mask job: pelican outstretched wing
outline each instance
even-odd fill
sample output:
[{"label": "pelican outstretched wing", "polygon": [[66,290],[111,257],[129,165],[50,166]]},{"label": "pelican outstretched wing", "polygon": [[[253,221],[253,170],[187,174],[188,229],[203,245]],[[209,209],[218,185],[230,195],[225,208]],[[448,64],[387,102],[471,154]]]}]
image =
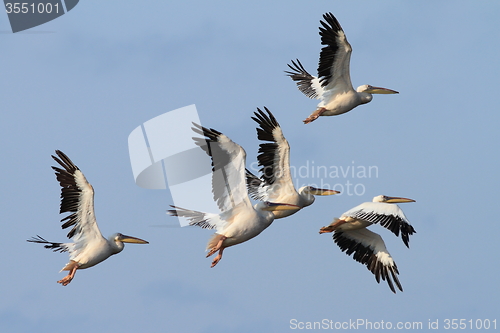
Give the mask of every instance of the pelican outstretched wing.
[{"label": "pelican outstretched wing", "polygon": [[352,49],[339,22],[332,13],[327,13],[323,15],[324,21],[320,21],[322,27],[320,27],[321,44],[325,45],[320,52],[320,58],[318,66],[318,75],[321,86],[326,90],[333,90],[334,93],[340,93],[353,90],[350,75],[350,60]]},{"label": "pelican outstretched wing", "polygon": [[218,231],[224,229],[228,223],[227,221],[221,219],[219,214],[206,213],[190,210],[175,206],[172,205],[170,206],[175,209],[171,210],[168,210],[167,213],[172,216],[184,217],[190,221],[189,225],[193,226],[197,226],[206,229],[215,229]]},{"label": "pelican outstretched wing", "polygon": [[93,241],[102,241],[104,239],[98,227],[94,212],[94,192],[93,187],[89,184],[84,175],[80,170],[63,152],[56,150],[57,157],[52,155],[52,157],[62,168],[52,166],[61,187],[61,196],[60,213],[72,213],[61,220],[63,229],[73,226],[67,235],[68,238],[72,238],[77,247],[82,247]]},{"label": "pelican outstretched wing", "polygon": [[295,81],[299,90],[305,95],[310,98],[314,99],[318,99],[322,98],[324,90],[318,78],[308,73],[298,59],[295,61],[291,61],[293,65],[287,64],[291,71],[285,71],[290,78]]},{"label": "pelican outstretched wing", "polygon": [[392,232],[398,237],[401,232],[401,237],[405,245],[409,248],[409,237],[416,232],[412,225],[410,225],[408,220],[402,210],[395,204],[379,202],[366,202],[353,208],[343,214],[345,216],[363,220],[375,224],[379,224]]},{"label": "pelican outstretched wing", "polygon": [[268,196],[264,195],[273,192],[273,196],[279,196],[279,193],[292,193],[296,192],[290,172],[290,147],[288,142],[284,136],[280,126],[272,113],[264,106],[265,112],[258,108],[253,119],[259,126],[257,130],[258,139],[266,142],[259,145],[258,165],[260,166],[261,179],[260,183],[252,179],[252,174],[247,172],[247,182],[250,194],[257,193],[253,198],[268,200]]},{"label": "pelican outstretched wing", "polygon": [[393,292],[396,293],[394,283],[401,292],[403,289],[397,275],[399,274],[396,264],[387,250],[384,242],[381,236],[365,228],[352,230],[335,231],[333,238],[334,242],[338,245],[340,249],[348,255],[353,255],[353,259],[364,265],[374,274],[378,284],[381,279],[386,281]]},{"label": "pelican outstretched wing", "polygon": [[269,201],[269,196],[267,190],[268,187],[262,179],[255,175],[250,171],[246,168],[246,177],[247,187],[249,194],[253,199],[261,201]]},{"label": "pelican outstretched wing", "polygon": [[47,249],[51,249],[54,252],[61,252],[59,253],[68,252],[72,252],[75,244],[73,243],[62,243],[50,242],[46,240],[42,237],[38,235],[36,237],[32,237],[32,238],[26,241],[36,243],[42,244],[46,244],[43,246]]},{"label": "pelican outstretched wing", "polygon": [[214,198],[222,212],[226,212],[242,204],[251,206],[246,186],[246,170],[245,166],[246,160],[246,154],[243,148],[239,145],[235,143],[225,135],[213,129],[209,129],[193,123],[193,131],[203,136],[203,138],[195,137],[193,139],[197,145],[201,147],[212,158],[212,190]]}]

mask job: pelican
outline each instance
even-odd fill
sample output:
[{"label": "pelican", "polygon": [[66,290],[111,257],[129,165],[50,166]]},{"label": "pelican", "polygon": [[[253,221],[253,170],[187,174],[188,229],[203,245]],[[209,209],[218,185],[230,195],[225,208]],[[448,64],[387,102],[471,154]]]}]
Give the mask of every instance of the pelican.
[{"label": "pelican", "polygon": [[166,211],[169,215],[187,218],[192,225],[210,229],[216,229],[216,233],[211,237],[207,245],[207,258],[218,252],[211,265],[212,268],[222,259],[222,255],[225,248],[242,243],[258,235],[270,225],[274,219],[273,211],[284,210],[295,210],[300,208],[294,205],[283,203],[260,202],[252,207],[247,191],[245,179],[245,170],[246,154],[243,148],[234,142],[225,135],[213,129],[209,129],[193,123],[193,131],[205,137],[203,138],[193,138],[197,144],[211,157],[213,169],[212,176],[212,188],[215,200],[221,210],[221,214],[205,213],[173,206],[173,210]]},{"label": "pelican", "polygon": [[322,101],[318,105],[316,110],[307,118],[303,122],[307,124],[315,120],[320,116],[328,116],[339,115],[347,112],[360,105],[368,103],[373,99],[372,94],[397,94],[398,92],[393,90],[369,85],[363,85],[354,90],[351,82],[349,68],[352,49],[339,23],[332,13],[327,13],[322,16],[326,22],[320,21],[322,27],[320,27],[321,44],[326,46],[321,50],[318,68],[318,77],[313,76],[306,71],[299,60],[292,61],[292,65],[288,64],[288,67],[293,71],[285,71],[297,85],[300,91],[310,98],[320,99]]},{"label": "pelican", "polygon": [[[279,124],[271,112],[265,106],[264,108],[267,114],[258,108],[253,119],[261,127],[257,129],[258,140],[269,141],[260,145],[258,158],[261,174],[260,178],[256,176],[247,169],[247,184],[250,195],[257,200],[285,203],[296,205],[301,209],[310,205],[315,201],[315,195],[331,195],[340,193],[339,191],[316,188],[312,186],[303,186],[297,191],[294,186],[290,172],[290,147],[283,133]],[[276,219],[290,216],[299,210],[282,210],[273,212]]]},{"label": "pelican", "polygon": [[401,237],[405,245],[409,248],[409,236],[417,232],[410,224],[403,212],[395,203],[415,202],[415,200],[398,197],[391,197],[380,195],[373,198],[373,202],[366,202],[353,208],[346,212],[339,218],[335,218],[333,222],[328,226],[321,228],[319,234],[325,233],[334,232],[333,239],[336,244],[340,247],[341,251],[349,255],[353,254],[353,259],[365,265],[374,274],[377,281],[386,280],[391,290],[395,293],[394,282],[399,290],[404,291],[397,276],[399,273],[395,262],[389,253],[381,236],[365,228],[377,223],[388,229],[398,237],[401,232]]},{"label": "pelican", "polygon": [[57,282],[65,286],[69,284],[75,276],[76,270],[89,268],[122,251],[125,243],[148,244],[145,240],[117,233],[111,235],[108,239],[104,238],[99,229],[94,214],[94,190],[78,167],[61,151],[56,150],[57,157],[51,156],[63,169],[52,166],[61,187],[61,196],[60,213],[72,213],[61,220],[63,229],[73,226],[67,235],[68,238],[73,239],[74,243],[60,243],[50,242],[39,236],[33,237],[27,241],[47,245],[43,246],[56,252],[69,252],[70,262],[60,271],[69,271],[68,275]]}]

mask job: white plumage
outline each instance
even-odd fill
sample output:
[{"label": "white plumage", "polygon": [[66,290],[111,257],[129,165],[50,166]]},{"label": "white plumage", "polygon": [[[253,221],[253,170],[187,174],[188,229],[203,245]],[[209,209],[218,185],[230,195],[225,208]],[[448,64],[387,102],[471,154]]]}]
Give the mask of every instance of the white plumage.
[{"label": "white plumage", "polygon": [[50,242],[39,236],[31,238],[29,242],[45,244],[45,248],[51,249],[55,252],[69,252],[70,262],[60,271],[70,271],[68,275],[57,282],[65,286],[73,279],[77,269],[83,269],[91,267],[103,261],[109,257],[122,251],[125,243],[147,244],[148,242],[141,239],[116,233],[106,239],[102,235],[97,224],[94,212],[94,189],[87,181],[84,175],[79,169],[63,152],[56,150],[58,157],[52,156],[54,160],[64,168],[53,167],[61,187],[61,198],[60,213],[72,213],[61,220],[63,229],[73,226],[67,235],[68,238],[72,239],[74,243],[58,243]]},{"label": "white plumage", "polygon": [[298,59],[287,66],[292,70],[286,72],[297,84],[300,91],[304,93],[307,97],[321,100],[316,109],[308,118],[304,120],[305,124],[312,122],[320,116],[328,116],[339,115],[347,112],[360,105],[368,103],[373,99],[372,94],[395,94],[399,92],[393,90],[379,87],[375,87],[368,85],[363,85],[354,90],[351,82],[350,73],[350,60],[352,49],[341,26],[332,13],[327,13],[322,16],[326,22],[320,21],[322,27],[320,27],[321,44],[325,45],[321,50],[318,68],[318,76],[313,76],[306,71]]},{"label": "white plumage", "polygon": [[245,172],[246,153],[242,147],[235,143],[219,131],[195,125],[194,131],[204,138],[194,138],[196,144],[202,148],[212,159],[212,188],[214,199],[217,203],[221,212],[220,214],[206,213],[173,206],[174,210],[168,210],[169,215],[185,217],[190,221],[190,225],[198,226],[203,228],[216,229],[216,233],[212,236],[207,245],[208,252],[207,257],[219,252],[212,262],[212,268],[220,261],[225,248],[244,242],[258,235],[270,225],[274,219],[273,210],[295,210],[299,208],[293,205],[265,202],[261,202],[252,207],[246,187]]},{"label": "white plumage", "polygon": [[396,264],[389,253],[381,236],[365,228],[373,224],[379,224],[388,229],[398,237],[400,233],[405,246],[409,247],[409,237],[417,231],[410,224],[403,212],[395,203],[414,202],[414,200],[405,198],[395,197],[390,197],[381,195],[374,198],[372,202],[366,202],[351,209],[346,212],[339,218],[335,218],[333,222],[329,225],[320,229],[320,233],[334,232],[333,238],[335,243],[339,246],[342,251],[349,255],[353,254],[353,259],[365,265],[374,274],[377,281],[386,280],[391,290],[395,293],[394,283],[401,292],[403,289],[397,275],[399,274]]},{"label": "white plumage", "polygon": [[[264,108],[267,114],[259,109],[252,118],[255,121],[260,125],[257,129],[258,139],[267,142],[260,144],[258,159],[261,173],[260,178],[256,176],[247,169],[247,178],[248,190],[251,196],[257,200],[285,203],[299,206],[301,209],[310,205],[315,201],[315,195],[333,195],[341,192],[328,189],[321,189],[310,186],[303,186],[297,191],[294,186],[290,171],[290,147],[288,142],[284,136],[280,126],[273,114],[266,108]],[[291,215],[299,210],[273,211],[276,219],[286,217]]]}]

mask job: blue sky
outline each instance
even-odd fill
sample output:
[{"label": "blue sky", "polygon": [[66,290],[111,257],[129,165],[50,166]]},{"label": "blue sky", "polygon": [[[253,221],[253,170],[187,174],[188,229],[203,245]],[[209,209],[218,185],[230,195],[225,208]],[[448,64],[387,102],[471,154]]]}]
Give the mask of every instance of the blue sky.
[{"label": "blue sky", "polygon": [[[119,330],[123,332],[292,332],[290,321],[312,322],[326,319],[339,322],[362,319],[374,322],[422,322],[426,331],[429,320],[444,325],[446,319],[500,319],[497,259],[499,226],[497,222],[499,115],[497,106],[500,46],[499,3],[491,1],[437,1],[430,3],[402,1],[228,2],[84,1],[65,16],[25,32],[12,34],[6,15],[0,15],[0,86],[2,106],[1,137],[2,198],[0,202],[3,239],[0,243],[0,330],[7,332],[82,332]],[[134,184],[127,144],[128,135],[136,127],[162,113],[195,103],[203,124],[223,132],[246,149],[249,163],[255,160],[258,147],[254,123],[250,118],[257,107],[267,106],[276,116],[291,146],[292,166],[377,166],[377,177],[300,177],[300,183],[362,184],[365,193],[318,198],[314,205],[286,219],[276,221],[257,238],[226,250],[222,261],[212,270],[203,250],[212,232],[196,228],[181,228],[164,212],[173,201],[168,191],[143,189]],[[54,241],[67,241],[59,223],[59,187],[50,166],[55,148],[64,151],[78,165],[95,188],[95,213],[104,236],[120,232],[149,240],[149,245],[128,245],[122,253],[91,269],[79,271],[69,287],[57,285],[68,256],[51,252],[25,240],[37,234]],[[340,21],[352,46],[351,73],[353,85],[371,84],[400,91],[399,95],[376,95],[372,102],[338,117],[323,117],[308,125],[301,124],[318,103],[303,96],[283,72],[291,59],[299,58],[308,71],[315,71],[321,46],[317,26],[324,12],[332,12]],[[417,203],[400,205],[417,232],[410,240],[410,249],[390,233],[377,225],[370,228],[381,235],[398,266],[404,292],[393,295],[385,283],[378,285],[367,269],[339,251],[329,235],[318,235],[318,230],[349,209],[380,194],[413,198]]]}]

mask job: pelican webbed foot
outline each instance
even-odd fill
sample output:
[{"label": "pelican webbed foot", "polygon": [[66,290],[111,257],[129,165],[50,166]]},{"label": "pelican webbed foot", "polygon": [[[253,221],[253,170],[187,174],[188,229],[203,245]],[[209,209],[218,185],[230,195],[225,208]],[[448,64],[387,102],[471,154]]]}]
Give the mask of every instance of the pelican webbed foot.
[{"label": "pelican webbed foot", "polygon": [[320,234],[325,233],[330,233],[334,231],[334,230],[332,226],[324,226],[326,227],[322,227],[319,232]]},{"label": "pelican webbed foot", "polygon": [[224,248],[222,246],[219,251],[219,253],[214,259],[212,262],[211,267],[212,268],[218,264],[218,263],[222,258],[222,256]]},{"label": "pelican webbed foot", "polygon": [[321,114],[327,110],[327,109],[323,107],[321,108],[319,108],[315,111],[307,118],[304,121],[303,119],[304,124],[307,124],[315,120],[320,116],[323,115]]},{"label": "pelican webbed foot", "polygon": [[338,227],[346,222],[345,220],[341,220],[336,218],[330,225],[326,226],[321,228],[319,232],[320,234],[334,232]]},{"label": "pelican webbed foot", "polygon": [[70,271],[70,273],[62,279],[56,282],[62,284],[63,286],[67,286],[72,280],[73,279],[75,274],[78,267],[75,265]]},{"label": "pelican webbed foot", "polygon": [[222,236],[221,236],[218,241],[216,245],[217,246],[212,247],[210,251],[207,253],[206,258],[210,257],[211,256],[215,253],[221,249],[223,241],[228,237]]}]

